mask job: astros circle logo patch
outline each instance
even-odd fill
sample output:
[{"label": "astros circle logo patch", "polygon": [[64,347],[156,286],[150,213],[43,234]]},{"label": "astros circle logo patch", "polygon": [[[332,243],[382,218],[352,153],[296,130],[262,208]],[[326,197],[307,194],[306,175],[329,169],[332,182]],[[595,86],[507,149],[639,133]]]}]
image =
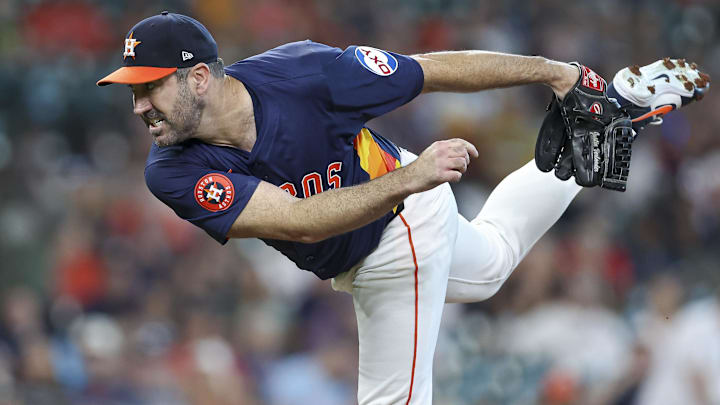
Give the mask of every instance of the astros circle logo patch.
[{"label": "astros circle logo patch", "polygon": [[225,176],[218,173],[212,173],[204,176],[199,180],[195,186],[194,192],[195,198],[199,205],[208,210],[213,212],[222,211],[228,208],[233,202],[234,196],[233,183]]},{"label": "astros circle logo patch", "polygon": [[355,51],[356,58],[364,68],[380,76],[388,76],[394,73],[398,67],[398,63],[395,57],[386,51],[366,46],[358,46]]}]

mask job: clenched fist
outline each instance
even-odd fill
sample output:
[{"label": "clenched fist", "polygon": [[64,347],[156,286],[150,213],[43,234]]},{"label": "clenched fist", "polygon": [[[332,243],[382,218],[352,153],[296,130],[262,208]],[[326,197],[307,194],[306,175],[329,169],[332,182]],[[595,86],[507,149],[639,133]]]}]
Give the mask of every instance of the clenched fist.
[{"label": "clenched fist", "polygon": [[446,182],[458,182],[466,171],[470,162],[470,158],[478,158],[478,152],[474,145],[462,139],[451,139],[435,142],[423,151],[417,159],[407,167],[407,171],[411,173],[410,185],[414,193],[428,190],[436,186]]}]

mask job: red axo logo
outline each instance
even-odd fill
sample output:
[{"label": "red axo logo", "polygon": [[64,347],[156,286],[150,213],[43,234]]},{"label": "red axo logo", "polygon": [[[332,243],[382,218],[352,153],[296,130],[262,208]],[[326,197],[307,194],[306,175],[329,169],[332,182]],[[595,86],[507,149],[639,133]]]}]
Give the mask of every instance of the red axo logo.
[{"label": "red axo logo", "polygon": [[208,210],[214,212],[226,210],[232,204],[234,197],[233,184],[226,176],[216,173],[212,173],[204,176],[198,181],[195,187],[195,198],[199,205]]},{"label": "red axo logo", "polygon": [[380,76],[388,76],[394,73],[398,67],[398,61],[393,55],[388,52],[379,49],[363,46],[356,48],[355,53],[356,58],[364,68]]},{"label": "red axo logo", "polygon": [[587,67],[584,66],[582,67],[583,73],[582,85],[588,88],[601,92],[603,92],[605,87],[605,80],[599,75]]},{"label": "red axo logo", "polygon": [[589,111],[595,114],[602,115],[602,106],[599,102],[595,102],[590,106]]}]

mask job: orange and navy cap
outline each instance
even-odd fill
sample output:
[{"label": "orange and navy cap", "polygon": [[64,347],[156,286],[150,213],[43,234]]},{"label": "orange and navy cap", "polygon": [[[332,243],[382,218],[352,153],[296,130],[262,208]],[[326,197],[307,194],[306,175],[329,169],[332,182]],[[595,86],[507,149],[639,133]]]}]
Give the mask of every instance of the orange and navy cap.
[{"label": "orange and navy cap", "polygon": [[179,68],[191,67],[198,63],[208,63],[215,62],[218,56],[217,45],[209,31],[198,21],[187,16],[164,11],[160,14],[144,19],[133,27],[127,34],[124,42],[123,59],[123,66],[97,82],[98,87],[114,83],[131,84],[145,83],[160,79],[173,73]]}]

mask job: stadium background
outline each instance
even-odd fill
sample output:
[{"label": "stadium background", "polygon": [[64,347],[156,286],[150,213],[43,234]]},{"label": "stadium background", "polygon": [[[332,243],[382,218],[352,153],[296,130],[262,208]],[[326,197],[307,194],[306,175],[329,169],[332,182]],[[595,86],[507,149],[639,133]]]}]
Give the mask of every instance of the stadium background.
[{"label": "stadium background", "polygon": [[[336,292],[254,241],[231,242],[224,248],[180,219],[148,193],[143,182],[144,161],[150,140],[139,119],[131,115],[130,94],[124,85],[98,89],[93,83],[120,64],[123,35],[136,21],[165,9],[195,16],[213,32],[226,64],[286,42],[308,38],[340,47],[363,44],[404,53],[451,49],[481,49],[540,55],[564,61],[579,60],[609,79],[628,63],[646,64],[662,56],[687,57],[715,77],[720,77],[719,2],[686,0],[528,1],[395,0],[391,1],[212,0],[122,1],[101,0],[35,1],[1,0],[0,6],[0,404],[317,404],[351,404],[356,400],[356,327],[350,296]],[[720,133],[717,89],[704,102],[668,116],[663,127],[646,129],[635,146],[629,189],[625,194],[595,190],[584,190],[557,226],[540,242],[497,296],[482,304],[447,306],[436,356],[435,395],[436,404],[639,404],[637,391],[664,395],[705,386],[718,404],[719,360],[706,355],[720,346],[720,322],[716,302],[720,238]],[[428,94],[372,124],[383,134],[417,153],[437,138],[464,137],[479,147],[480,157],[455,191],[462,212],[474,216],[488,192],[505,175],[529,159],[551,90],[540,85],[470,95]],[[667,373],[685,373],[678,384],[652,384]]]}]

